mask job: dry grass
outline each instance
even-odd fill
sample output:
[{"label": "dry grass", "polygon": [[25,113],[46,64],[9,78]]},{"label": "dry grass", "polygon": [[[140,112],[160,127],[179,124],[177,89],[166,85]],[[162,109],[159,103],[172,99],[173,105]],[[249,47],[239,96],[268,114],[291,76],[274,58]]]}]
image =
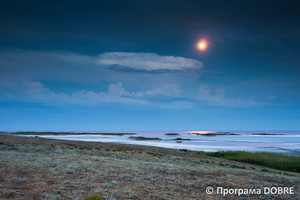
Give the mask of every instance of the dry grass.
[{"label": "dry grass", "polygon": [[[94,194],[100,194],[103,199],[209,199],[216,199],[215,195],[207,195],[204,190],[208,186],[230,188],[254,188],[268,186],[295,186],[296,195],[269,196],[257,195],[252,196],[253,199],[300,199],[299,191],[300,175],[292,172],[290,177],[280,171],[229,161],[188,152],[149,147],[111,144],[75,142],[67,142],[34,138],[27,138],[23,144],[21,139],[10,136],[0,137],[0,159],[0,186],[2,199],[57,199],[81,199]],[[222,199],[241,199],[240,197],[229,195]],[[268,172],[261,171],[263,169],[268,170]],[[249,195],[241,198],[249,198]]]}]

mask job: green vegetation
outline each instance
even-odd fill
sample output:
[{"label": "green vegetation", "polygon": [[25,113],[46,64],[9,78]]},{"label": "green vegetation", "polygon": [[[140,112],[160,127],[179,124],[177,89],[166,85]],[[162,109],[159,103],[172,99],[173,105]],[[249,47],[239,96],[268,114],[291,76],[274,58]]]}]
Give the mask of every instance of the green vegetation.
[{"label": "green vegetation", "polygon": [[253,164],[272,168],[287,171],[295,172],[300,173],[300,157],[283,155],[278,154],[264,153],[253,153],[241,151],[230,151],[226,152],[220,151],[222,152],[199,152],[197,153],[202,154],[213,157],[222,158],[229,160],[236,161]]},{"label": "green vegetation", "polygon": [[96,194],[93,195],[85,197],[85,200],[101,200],[102,199],[101,196],[102,195]]},{"label": "green vegetation", "polygon": [[289,176],[296,176],[293,174],[284,173],[284,175]]},{"label": "green vegetation", "polygon": [[167,133],[163,135],[172,136],[179,135],[181,134],[175,133]]},{"label": "green vegetation", "polygon": [[136,137],[137,136],[132,136],[130,137],[129,138],[129,139],[142,140],[163,140],[160,138],[156,138],[158,137],[153,138],[149,138],[140,136]]},{"label": "green vegetation", "polygon": [[235,165],[231,165],[232,168],[245,169],[247,168],[243,166],[241,166]]}]

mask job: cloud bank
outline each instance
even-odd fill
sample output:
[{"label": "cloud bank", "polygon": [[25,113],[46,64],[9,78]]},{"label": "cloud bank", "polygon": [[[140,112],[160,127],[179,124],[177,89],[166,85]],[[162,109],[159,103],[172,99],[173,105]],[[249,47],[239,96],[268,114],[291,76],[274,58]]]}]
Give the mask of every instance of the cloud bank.
[{"label": "cloud bank", "polygon": [[180,90],[174,86],[170,85],[164,85],[159,88],[155,88],[148,90],[131,92],[125,89],[121,83],[109,84],[106,89],[102,91],[86,90],[84,89],[70,93],[62,92],[56,92],[47,87],[39,81],[28,81],[6,82],[6,84],[0,84],[0,91],[3,95],[1,96],[0,100],[15,101],[28,102],[45,103],[51,105],[59,105],[63,106],[68,105],[99,105],[106,103],[128,104],[138,106],[151,106],[170,109],[168,108],[176,109],[189,108],[193,107],[193,104],[187,101],[176,99],[172,99],[164,103],[156,100],[151,100],[151,98],[161,97],[159,98],[170,97],[178,97]]},{"label": "cloud bank", "polygon": [[[64,105],[72,105],[76,104],[85,105],[98,105],[106,103],[126,104],[148,106],[155,106],[169,108],[190,108],[204,105],[215,106],[249,106],[258,105],[253,101],[228,99],[226,86],[208,84],[201,80],[200,73],[196,70],[202,70],[203,65],[201,61],[187,58],[171,56],[161,56],[157,54],[149,53],[138,53],[110,52],[101,54],[98,56],[89,56],[71,53],[58,53],[17,51],[3,54],[0,54],[0,101],[10,101],[37,102],[49,104]],[[197,71],[196,73],[184,73],[193,71]],[[131,72],[147,72],[137,74]],[[111,66],[115,66],[113,71]]]}]

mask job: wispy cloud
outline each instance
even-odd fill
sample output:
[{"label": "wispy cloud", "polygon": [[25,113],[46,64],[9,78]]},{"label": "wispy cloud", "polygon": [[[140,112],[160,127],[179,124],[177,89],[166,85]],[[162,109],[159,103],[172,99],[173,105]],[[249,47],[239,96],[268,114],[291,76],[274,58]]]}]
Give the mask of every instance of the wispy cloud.
[{"label": "wispy cloud", "polygon": [[189,72],[201,69],[203,65],[203,63],[197,60],[188,58],[171,56],[161,56],[157,54],[151,53],[136,53],[114,52],[107,53],[99,54],[98,63],[110,66],[110,69],[118,71],[131,72],[137,72],[160,73],[185,72]]},{"label": "wispy cloud", "polygon": [[267,103],[259,102],[254,99],[256,98],[251,97],[246,99],[232,98],[230,98],[226,97],[226,90],[222,87],[212,86],[206,85],[202,85],[197,88],[196,96],[196,100],[199,101],[207,103],[209,105],[225,107],[251,107],[264,106],[268,105]]},{"label": "wispy cloud", "polygon": [[206,85],[201,85],[197,90],[197,99],[202,100],[216,102],[222,102],[225,98],[225,92],[223,88],[212,88]]},{"label": "wispy cloud", "polygon": [[180,97],[181,90],[174,85],[170,84],[166,84],[162,85],[159,87],[153,88],[149,90],[143,91],[130,92],[124,89],[122,84],[120,83],[116,83],[118,84],[110,84],[108,87],[108,94],[113,95],[121,96],[140,97],[162,96],[176,97]]}]

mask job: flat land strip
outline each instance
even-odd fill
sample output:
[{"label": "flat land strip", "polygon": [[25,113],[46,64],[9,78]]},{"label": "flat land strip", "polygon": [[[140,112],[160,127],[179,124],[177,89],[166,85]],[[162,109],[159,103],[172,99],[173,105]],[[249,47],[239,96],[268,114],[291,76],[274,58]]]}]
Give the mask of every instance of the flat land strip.
[{"label": "flat land strip", "polygon": [[[147,146],[108,143],[69,141],[46,139],[35,137],[27,137],[0,135],[0,199],[26,199],[30,200],[41,199],[54,199],[58,200],[71,199],[84,199],[87,195],[99,194],[105,199],[171,199],[187,200],[192,199],[250,199],[296,199],[300,199],[300,173],[282,171],[260,166],[211,157],[193,152]],[[205,190],[207,186],[229,188],[243,188],[284,187],[294,187],[295,194],[291,195],[244,195],[240,196],[234,195],[228,195],[224,196],[215,194],[211,195],[206,194]]]}]

